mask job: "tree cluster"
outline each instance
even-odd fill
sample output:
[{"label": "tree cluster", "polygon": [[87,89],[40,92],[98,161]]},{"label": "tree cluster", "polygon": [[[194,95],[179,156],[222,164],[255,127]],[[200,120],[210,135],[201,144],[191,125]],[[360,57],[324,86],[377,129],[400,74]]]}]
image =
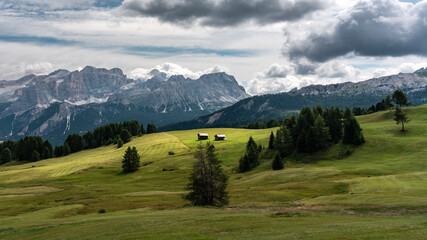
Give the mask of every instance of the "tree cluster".
[{"label": "tree cluster", "polygon": [[207,205],[218,206],[222,206],[228,203],[228,193],[226,189],[228,184],[228,176],[222,171],[221,162],[218,158],[214,145],[208,142],[205,146],[201,144],[197,146],[195,157],[197,160],[193,166],[193,170],[189,178],[190,182],[187,186],[188,194],[183,197],[192,203],[192,204],[202,206]]},{"label": "tree cluster", "polygon": [[44,141],[41,137],[37,136],[28,136],[18,141],[7,141],[1,144],[0,145],[0,165],[14,160],[19,161],[38,161],[44,159],[53,158],[54,154],[53,148],[50,142],[47,140]]},{"label": "tree cluster", "polygon": [[305,107],[300,111],[298,117],[292,116],[285,120],[281,127],[277,131],[275,136],[271,132],[269,144],[269,149],[276,149],[282,158],[294,153],[295,151],[305,153],[312,153],[321,150],[327,149],[328,147],[341,141],[346,144],[361,145],[364,141],[362,130],[351,110],[348,108],[343,112],[341,109],[333,107],[324,109],[319,105],[313,108]]},{"label": "tree cluster", "polygon": [[[65,156],[70,153],[74,153],[86,149],[91,149],[113,144],[117,144],[119,148],[125,143],[127,143],[131,140],[132,136],[140,136],[149,131],[144,129],[143,123],[140,125],[138,121],[134,120],[130,121],[125,121],[122,123],[112,123],[95,128],[93,132],[89,131],[82,135],[74,134],[69,134],[63,146],[57,146],[55,149],[55,157]],[[148,128],[155,128],[154,124],[149,124]],[[67,146],[68,144],[69,151],[67,151]]]},{"label": "tree cluster", "polygon": [[146,131],[142,123],[141,125],[135,120],[119,123],[113,123],[97,127],[93,132],[89,131],[82,135],[76,134],[69,134],[62,146],[56,146],[54,149],[49,141],[44,141],[40,136],[28,136],[18,141],[8,141],[0,144],[0,165],[14,160],[19,161],[37,161],[54,157],[59,157],[64,156],[87,149],[91,149],[112,144],[116,144],[120,147],[131,140],[132,136],[139,136],[146,133],[156,133],[156,128],[154,124],[148,124]]}]

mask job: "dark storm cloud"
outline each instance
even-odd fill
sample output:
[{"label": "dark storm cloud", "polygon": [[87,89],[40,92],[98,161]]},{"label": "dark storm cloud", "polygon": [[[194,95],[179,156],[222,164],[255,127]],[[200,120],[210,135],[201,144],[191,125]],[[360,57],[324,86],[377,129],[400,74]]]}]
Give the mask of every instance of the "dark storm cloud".
[{"label": "dark storm cloud", "polygon": [[391,56],[395,57],[409,55],[414,55],[427,56],[427,0],[422,1],[414,5],[400,2],[396,0],[365,0],[359,2],[350,9],[340,15],[338,21],[331,32],[326,31],[308,34],[305,38],[300,39],[294,38],[290,35],[283,48],[283,55],[291,59],[295,60],[303,58],[318,62],[322,62],[351,53],[362,56]]},{"label": "dark storm cloud", "polygon": [[253,21],[260,25],[265,24],[296,20],[311,12],[321,9],[328,5],[329,1],[315,0],[221,0],[125,0],[122,5],[123,9],[132,14],[139,16],[156,18],[163,22],[183,24],[189,24],[200,21],[201,25],[217,27],[230,26],[234,26],[247,21]]}]

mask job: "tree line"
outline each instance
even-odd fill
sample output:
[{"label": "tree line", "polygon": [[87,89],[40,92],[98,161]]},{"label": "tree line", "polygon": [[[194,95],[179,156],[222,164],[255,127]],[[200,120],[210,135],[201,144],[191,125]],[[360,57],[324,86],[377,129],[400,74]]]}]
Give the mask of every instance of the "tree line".
[{"label": "tree line", "polygon": [[52,144],[48,141],[39,136],[28,136],[17,141],[7,141],[0,144],[0,165],[11,161],[29,161],[34,162],[45,159],[64,156],[87,149],[92,149],[113,144],[117,144],[120,147],[131,140],[132,136],[140,136],[157,132],[155,124],[148,124],[145,130],[144,125],[135,120],[118,123],[112,123],[95,128],[93,132],[89,131],[82,135],[76,134],[72,134],[68,135],[63,145],[53,148]]},{"label": "tree line", "polygon": [[[282,159],[297,152],[300,153],[313,153],[320,150],[324,150],[335,144],[341,142],[345,144],[359,145],[364,143],[364,139],[362,130],[353,113],[349,108],[342,110],[337,107],[332,107],[323,109],[319,104],[313,108],[307,107],[302,108],[298,116],[293,115],[283,121],[279,129],[275,134],[271,131],[268,148],[276,150],[278,154],[273,162],[273,169],[279,169],[283,168]],[[239,162],[239,172],[246,172],[251,170],[259,165],[259,156],[262,149],[255,142],[251,136],[246,146],[245,154],[241,158]]]}]

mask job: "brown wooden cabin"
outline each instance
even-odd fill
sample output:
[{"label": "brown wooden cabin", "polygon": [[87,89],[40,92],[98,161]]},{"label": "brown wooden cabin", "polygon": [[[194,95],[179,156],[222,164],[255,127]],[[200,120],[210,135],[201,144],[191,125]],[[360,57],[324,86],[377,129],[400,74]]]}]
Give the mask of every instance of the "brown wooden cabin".
[{"label": "brown wooden cabin", "polygon": [[220,134],[216,135],[215,136],[215,141],[222,141],[226,140],[226,135]]},{"label": "brown wooden cabin", "polygon": [[209,135],[206,133],[198,133],[198,140],[208,140],[209,139]]}]

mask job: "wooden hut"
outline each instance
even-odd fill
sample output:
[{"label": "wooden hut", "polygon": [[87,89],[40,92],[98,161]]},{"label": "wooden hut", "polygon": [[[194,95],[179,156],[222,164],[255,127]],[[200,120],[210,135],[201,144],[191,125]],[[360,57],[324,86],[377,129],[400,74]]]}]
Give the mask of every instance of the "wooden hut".
[{"label": "wooden hut", "polygon": [[222,134],[217,134],[219,135],[215,135],[215,141],[221,141],[226,140],[226,135]]},{"label": "wooden hut", "polygon": [[209,139],[209,135],[206,133],[198,133],[198,140],[208,140]]}]

